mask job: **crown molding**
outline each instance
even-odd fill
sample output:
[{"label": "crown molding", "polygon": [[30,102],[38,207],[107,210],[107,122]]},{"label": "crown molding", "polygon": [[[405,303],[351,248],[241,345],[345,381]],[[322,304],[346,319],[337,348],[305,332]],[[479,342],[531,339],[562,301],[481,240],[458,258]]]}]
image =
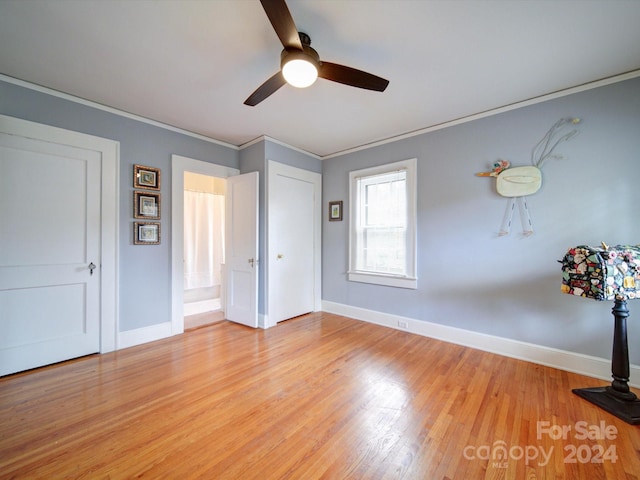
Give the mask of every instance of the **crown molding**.
[{"label": "crown molding", "polygon": [[640,76],[640,70],[632,71],[576,86],[507,105],[493,109],[427,127],[407,133],[344,150],[320,157],[323,161],[329,159],[372,148],[443,129],[510,111],[570,95],[635,78]]},{"label": "crown molding", "polygon": [[173,126],[124,111],[62,92],[46,87],[5,75],[0,73],[0,81],[12,84],[69,101],[93,108],[123,117],[178,133],[235,150],[239,150],[238,146]]},{"label": "crown molding", "polygon": [[238,149],[242,150],[258,143],[261,141],[268,141],[282,146],[286,148],[303,154],[316,159],[322,160],[323,157],[300,148],[289,144],[269,136],[265,135],[262,135],[250,141],[240,145]]},{"label": "crown molding", "polygon": [[322,156],[309,152],[266,135],[262,135],[250,141],[240,145],[235,145],[160,122],[91,101],[9,76],[0,73],[0,80],[67,100],[141,122],[229,148],[238,151],[249,147],[261,141],[269,141],[319,160],[325,160],[399,141],[432,132],[536,104],[635,78],[640,77],[640,69],[639,69],[558,91],[517,102],[493,109],[445,122],[402,134]]}]

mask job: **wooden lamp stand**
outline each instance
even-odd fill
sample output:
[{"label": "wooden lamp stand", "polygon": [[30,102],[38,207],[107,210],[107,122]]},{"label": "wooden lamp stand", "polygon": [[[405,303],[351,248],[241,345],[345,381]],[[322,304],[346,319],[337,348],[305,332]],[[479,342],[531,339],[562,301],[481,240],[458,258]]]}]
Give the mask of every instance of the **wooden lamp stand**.
[{"label": "wooden lamp stand", "polygon": [[578,389],[573,389],[572,392],[630,424],[636,425],[640,424],[640,401],[634,393],[630,391],[628,384],[630,374],[627,335],[627,318],[629,314],[626,300],[616,299],[612,310],[615,320],[612,359],[612,372],[613,380],[610,386]]}]

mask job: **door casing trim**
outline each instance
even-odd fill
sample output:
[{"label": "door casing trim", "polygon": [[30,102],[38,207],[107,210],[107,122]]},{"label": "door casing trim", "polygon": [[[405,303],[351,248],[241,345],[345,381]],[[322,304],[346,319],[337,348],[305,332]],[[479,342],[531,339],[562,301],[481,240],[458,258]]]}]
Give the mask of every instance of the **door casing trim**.
[{"label": "door casing trim", "polygon": [[[267,160],[267,190],[266,194],[267,202],[267,229],[266,262],[262,262],[266,267],[266,308],[268,313],[270,304],[275,301],[270,294],[269,282],[269,272],[276,257],[275,252],[270,252],[270,235],[275,233],[270,230],[268,221],[270,186],[277,175],[282,175],[314,184],[314,216],[313,220],[314,232],[314,311],[320,311],[322,307],[322,294],[321,290],[322,280],[321,240],[322,224],[322,174],[284,164],[273,160]],[[276,322],[266,315],[266,327],[276,326]]]},{"label": "door casing trim", "polygon": [[184,199],[184,172],[190,172],[222,178],[237,175],[241,172],[237,169],[173,154],[171,158],[171,176],[172,190],[171,194],[172,202],[171,208],[172,214],[171,236],[172,240],[171,255],[172,256],[171,267],[172,284],[171,291],[171,335],[176,335],[184,332]]}]

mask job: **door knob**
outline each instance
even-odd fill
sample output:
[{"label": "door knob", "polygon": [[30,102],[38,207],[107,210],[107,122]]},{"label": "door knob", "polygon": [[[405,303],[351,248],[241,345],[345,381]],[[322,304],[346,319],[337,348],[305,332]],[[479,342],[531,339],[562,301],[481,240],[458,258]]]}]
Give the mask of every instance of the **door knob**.
[{"label": "door knob", "polygon": [[88,267],[90,270],[90,275],[93,275],[94,270],[96,267],[96,265],[92,262],[91,262]]}]

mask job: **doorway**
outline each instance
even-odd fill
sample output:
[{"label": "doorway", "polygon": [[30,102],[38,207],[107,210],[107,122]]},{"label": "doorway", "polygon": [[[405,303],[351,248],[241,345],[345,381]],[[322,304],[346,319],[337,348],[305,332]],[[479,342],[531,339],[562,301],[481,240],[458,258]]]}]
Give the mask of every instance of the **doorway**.
[{"label": "doorway", "polygon": [[[223,278],[223,273],[212,266],[212,272],[198,268],[199,261],[194,257],[192,266],[187,266],[188,259],[185,255],[185,179],[193,175],[202,176],[205,184],[215,178],[219,182],[225,183],[225,179],[239,174],[237,169],[222,166],[177,155],[172,155],[172,308],[171,331],[172,335],[183,333],[185,328],[192,328],[202,323],[211,323],[211,306],[216,319],[223,316],[223,282],[217,279]],[[197,182],[191,189],[204,189]],[[185,325],[185,317],[193,317],[189,323]],[[203,260],[207,265],[209,260]]]},{"label": "doorway", "polygon": [[[226,179],[225,212],[225,235],[230,238],[225,243],[225,271],[228,285],[224,285],[223,306],[226,319],[254,327],[270,328],[278,322],[309,311],[321,311],[321,249],[322,199],[321,174],[271,161],[267,163],[267,188],[268,222],[266,261],[258,259],[258,171],[240,175],[239,170],[172,154],[172,302],[171,335],[184,333],[184,172],[192,172]],[[301,270],[305,279],[305,305],[302,312],[292,308],[290,289],[295,282],[299,271],[291,271],[303,264],[307,266]],[[258,269],[266,266],[266,283],[264,287],[268,315],[260,316],[257,311]],[[312,249],[292,249],[278,241],[295,237],[300,230],[305,232],[306,243],[313,243]],[[291,214],[291,203],[301,202],[295,213]],[[284,213],[282,226],[272,220]],[[301,196],[288,196],[290,187]]]},{"label": "doorway", "polygon": [[223,289],[225,245],[224,219],[226,179],[186,171],[184,177],[184,328],[189,329],[212,323],[224,319],[223,304]]}]

